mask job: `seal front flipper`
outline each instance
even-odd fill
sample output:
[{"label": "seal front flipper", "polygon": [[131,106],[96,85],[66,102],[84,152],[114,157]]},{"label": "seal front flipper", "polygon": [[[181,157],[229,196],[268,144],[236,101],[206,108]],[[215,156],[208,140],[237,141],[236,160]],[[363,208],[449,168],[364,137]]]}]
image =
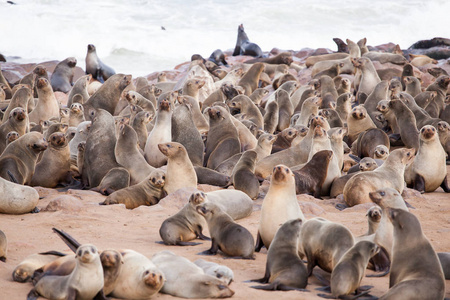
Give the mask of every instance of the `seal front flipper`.
[{"label": "seal front flipper", "polygon": [[76,252],[78,248],[79,248],[81,244],[68,234],[63,231],[59,230],[55,228],[52,228],[53,231],[58,234],[58,235],[66,244],[73,252]]},{"label": "seal front flipper", "polygon": [[219,249],[219,246],[217,242],[216,242],[213,237],[212,242],[212,244],[210,249],[199,253],[199,255],[216,255]]},{"label": "seal front flipper", "polygon": [[37,291],[33,288],[28,294],[27,296],[27,300],[34,300],[38,299],[40,295],[39,295]]},{"label": "seal front flipper", "polygon": [[204,235],[203,236],[202,229],[202,228],[199,224],[198,229],[198,231],[194,233],[198,234],[197,235],[199,239],[203,240],[207,240],[208,241],[212,239],[208,237]]}]

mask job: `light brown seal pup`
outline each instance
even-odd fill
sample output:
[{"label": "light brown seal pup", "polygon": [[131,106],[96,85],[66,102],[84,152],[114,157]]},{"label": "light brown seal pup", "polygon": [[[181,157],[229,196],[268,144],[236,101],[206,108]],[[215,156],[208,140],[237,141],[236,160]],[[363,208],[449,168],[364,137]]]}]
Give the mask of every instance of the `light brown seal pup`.
[{"label": "light brown seal pup", "polygon": [[83,100],[84,101],[79,104],[82,104],[89,99],[88,87],[90,82],[92,78],[92,75],[88,74],[88,75],[81,76],[75,83],[68,94],[67,107],[70,107],[74,102],[74,96],[78,94],[81,97],[76,97]]},{"label": "light brown seal pup", "polygon": [[240,190],[246,193],[251,199],[255,199],[258,197],[260,184],[254,173],[257,156],[257,152],[253,150],[248,150],[244,152],[234,168],[231,175],[231,180],[235,189]]},{"label": "light brown seal pup", "polygon": [[39,100],[35,108],[29,115],[29,121],[37,124],[41,121],[45,121],[50,119],[53,117],[59,118],[59,110],[60,108],[49,81],[45,78],[41,78],[37,80],[37,84],[38,98]]},{"label": "light brown seal pup", "polygon": [[370,203],[369,192],[374,192],[380,188],[391,187],[402,193],[404,186],[404,174],[405,166],[414,158],[414,149],[407,149],[403,148],[392,151],[383,165],[372,171],[363,172],[355,175],[347,182],[344,188],[344,199],[349,206],[352,206],[363,203]]},{"label": "light brown seal pup", "polygon": [[85,244],[78,248],[76,257],[77,259],[75,268],[71,274],[66,276],[46,276],[40,279],[28,295],[26,299],[36,299],[41,295],[46,298],[51,299],[93,299],[98,293],[102,292],[104,282],[102,266],[99,255],[95,246],[90,244]]},{"label": "light brown seal pup", "polygon": [[12,279],[17,282],[25,282],[29,281],[36,270],[49,263],[65,255],[64,253],[58,253],[51,251],[52,252],[40,253],[36,253],[28,256],[18,264],[12,273]]},{"label": "light brown seal pup", "polygon": [[205,273],[205,274],[213,276],[217,278],[227,285],[230,285],[233,280],[234,280],[234,275],[232,270],[226,266],[218,264],[213,262],[209,262],[202,259],[199,259],[193,262],[195,264],[201,268],[202,268]]},{"label": "light brown seal pup", "polygon": [[389,218],[394,228],[393,256],[389,281],[390,290],[379,299],[422,299],[426,298],[431,299],[444,299],[445,293],[445,281],[443,272],[437,254],[422,231],[419,220],[414,215],[407,211],[400,209],[391,208],[389,211]]},{"label": "light brown seal pup", "polygon": [[407,185],[421,192],[434,192],[440,185],[446,193],[450,193],[450,189],[447,182],[446,154],[439,140],[439,137],[436,128],[430,125],[426,125],[420,129],[420,145],[417,153],[412,163],[405,169],[405,180]]},{"label": "light brown seal pup", "polygon": [[296,196],[295,177],[291,170],[287,167],[283,165],[278,165],[274,168],[270,183],[270,187],[263,201],[261,209],[261,215],[258,229],[257,240],[255,250],[257,253],[264,246],[268,249],[279,227],[287,221],[293,219],[299,218],[305,221],[305,218],[298,204]]},{"label": "light brown seal pup", "polygon": [[176,255],[172,252],[167,250],[156,253],[152,258],[153,263],[165,274],[165,281],[160,293],[170,294],[177,297],[190,298],[225,298],[230,297],[235,294],[231,289],[220,280],[213,276],[205,274],[201,268],[182,256]]},{"label": "light brown seal pup", "polygon": [[13,131],[17,132],[19,136],[23,136],[26,133],[28,125],[28,115],[24,109],[20,107],[16,107],[11,111],[8,119],[0,125],[0,154],[3,152],[7,145],[7,140],[6,138],[8,134]]},{"label": "light brown seal pup", "polygon": [[84,107],[79,103],[73,103],[70,107],[68,125],[71,127],[76,127],[81,123],[85,121],[84,112]]},{"label": "light brown seal pup", "polygon": [[148,177],[139,183],[116,191],[109,195],[101,204],[106,205],[117,204],[121,203],[125,205],[127,209],[133,209],[141,205],[151,206],[157,204],[161,198],[165,195],[163,191],[163,187],[165,182],[165,174],[160,170],[156,169],[152,171]]},{"label": "light brown seal pup", "polygon": [[32,132],[24,135],[14,142],[8,145],[0,156],[0,177],[14,182],[20,184],[30,184],[40,152],[44,151],[48,147],[48,143],[44,139],[42,134],[38,132]]},{"label": "light brown seal pup", "polygon": [[226,255],[232,257],[237,257],[247,259],[254,259],[254,239],[250,232],[242,226],[234,222],[234,220],[217,205],[210,202],[206,202],[196,206],[196,211],[205,218],[210,232],[212,244],[210,249],[203,252],[201,254],[215,255],[219,249]]},{"label": "light brown seal pup", "polygon": [[75,57],[69,57],[62,61],[57,64],[50,78],[51,84],[53,91],[60,91],[66,93],[70,91],[72,87],[75,68],[77,61]]},{"label": "light brown seal pup", "polygon": [[389,138],[387,134],[383,131],[377,128],[371,128],[359,134],[359,135],[355,142],[351,145],[351,149],[352,153],[361,158],[368,157],[375,158],[375,151],[377,146],[384,145],[389,149],[390,145]]},{"label": "light brown seal pup", "polygon": [[28,87],[21,87],[20,89],[16,91],[16,92],[10,101],[10,102],[3,115],[2,122],[4,122],[9,118],[11,110],[12,110],[17,107],[20,107],[27,111],[28,114],[31,110],[31,108],[29,108],[29,103],[34,100],[32,92],[30,88]]},{"label": "light brown seal pup", "polygon": [[263,283],[269,283],[269,285],[263,286],[252,286],[253,288],[267,290],[288,290],[303,289],[307,286],[308,276],[306,268],[298,253],[298,246],[302,222],[301,218],[286,221],[278,230],[269,248],[267,255],[265,274],[263,278],[253,281]]},{"label": "light brown seal pup", "polygon": [[249,96],[258,88],[258,84],[261,73],[264,71],[264,64],[262,63],[256,63],[251,66],[251,67],[242,77],[237,84],[239,86],[243,87],[245,92],[243,93],[247,96]]},{"label": "light brown seal pup", "polygon": [[348,115],[347,119],[348,133],[348,139],[347,144],[350,145],[357,139],[359,134],[371,128],[376,128],[376,126],[368,114],[364,106],[359,105],[354,107]]}]

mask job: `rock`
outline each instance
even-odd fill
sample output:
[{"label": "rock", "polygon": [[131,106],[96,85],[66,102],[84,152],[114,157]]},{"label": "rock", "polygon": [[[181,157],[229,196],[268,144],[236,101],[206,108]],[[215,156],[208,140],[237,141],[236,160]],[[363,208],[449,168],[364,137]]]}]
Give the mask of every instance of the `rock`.
[{"label": "rock", "polygon": [[197,191],[197,188],[187,187],[186,188],[182,188],[171,194],[163,198],[159,201],[159,205],[160,205],[164,208],[171,208],[179,210],[180,209],[187,203],[188,203],[189,198],[193,192]]},{"label": "rock", "polygon": [[51,200],[47,206],[41,211],[47,211],[51,212],[58,211],[79,211],[83,208],[83,204],[82,203],[79,199],[73,196],[67,195],[63,195],[59,196],[55,197],[57,198]]}]

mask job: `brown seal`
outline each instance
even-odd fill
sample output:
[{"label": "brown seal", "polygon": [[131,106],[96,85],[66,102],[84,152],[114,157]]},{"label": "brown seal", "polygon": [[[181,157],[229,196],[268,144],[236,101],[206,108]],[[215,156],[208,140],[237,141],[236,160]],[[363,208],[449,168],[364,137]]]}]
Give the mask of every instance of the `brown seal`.
[{"label": "brown seal", "polygon": [[227,256],[236,257],[247,259],[254,259],[254,239],[250,232],[245,228],[237,223],[215,203],[206,202],[196,206],[196,210],[200,215],[204,217],[208,225],[209,231],[211,236],[212,244],[210,249],[203,252],[201,254],[215,255],[219,249]]},{"label": "brown seal", "polygon": [[174,142],[170,142],[172,143],[158,144],[159,150],[168,158],[166,176],[164,187],[164,191],[168,194],[174,193],[181,188],[190,187],[197,188],[197,178],[196,173],[185,148],[182,144]]},{"label": "brown seal", "polygon": [[0,261],[6,262],[7,248],[7,244],[8,246],[7,239],[5,234],[1,229],[0,232]]},{"label": "brown seal", "polygon": [[53,91],[60,91],[64,93],[68,93],[71,89],[73,84],[73,80],[75,68],[77,61],[75,57],[69,57],[62,61],[57,64],[50,78],[51,84]]},{"label": "brown seal", "polygon": [[448,280],[450,279],[450,253],[448,252],[442,252],[437,254],[444,273],[445,279]]},{"label": "brown seal", "polygon": [[60,110],[59,104],[55,96],[49,81],[44,78],[40,78],[37,82],[38,99],[39,99],[35,109],[29,114],[29,118],[30,122],[39,123],[40,121],[44,121],[48,120],[53,117],[59,118],[59,108]]},{"label": "brown seal", "polygon": [[163,189],[165,181],[165,174],[161,170],[155,169],[148,177],[139,183],[132,186],[121,189],[114,192],[107,197],[104,202],[100,203],[103,205],[119,204],[120,203],[125,204],[126,209],[133,209],[143,205],[149,206],[157,204],[164,194]]},{"label": "brown seal", "polygon": [[103,63],[98,57],[96,51],[96,47],[92,44],[87,45],[87,52],[85,61],[86,63],[86,73],[91,74],[93,78],[102,81],[106,81],[115,74],[115,71],[110,67]]},{"label": "brown seal", "polygon": [[247,55],[257,57],[262,57],[263,55],[261,48],[256,44],[255,43],[251,43],[244,29],[243,24],[238,25],[238,33],[236,45],[232,55],[234,56],[243,55]]},{"label": "brown seal", "polygon": [[258,108],[248,96],[243,95],[239,95],[235,97],[229,103],[230,108],[236,108],[240,109],[241,113],[241,114],[245,114],[245,119],[251,121],[256,124],[258,129],[263,129],[264,123],[264,118],[262,114]]},{"label": "brown seal", "polygon": [[289,168],[283,165],[278,165],[274,168],[269,189],[264,199],[261,209],[261,218],[259,224],[255,251],[258,252],[264,246],[268,249],[279,227],[288,220],[299,218],[305,221],[305,218],[298,204],[296,196],[295,176]]},{"label": "brown seal", "polygon": [[382,145],[386,146],[389,150],[390,145],[389,138],[385,132],[377,128],[370,128],[359,135],[357,139],[352,145],[351,149],[353,154],[361,158],[368,157],[375,158],[375,150],[377,146]]},{"label": "brown seal", "polygon": [[6,146],[16,140],[20,137],[19,133],[15,131],[10,131],[6,136]]},{"label": "brown seal", "polygon": [[243,76],[239,81],[237,85],[243,87],[245,91],[245,95],[250,96],[258,87],[259,78],[264,69],[264,64],[262,63],[255,63]]},{"label": "brown seal", "polygon": [[255,199],[258,197],[260,184],[257,178],[254,174],[255,167],[257,156],[257,152],[253,150],[248,150],[244,152],[234,168],[231,175],[231,180],[235,189],[245,192],[251,199]]},{"label": "brown seal", "polygon": [[7,145],[7,136],[10,132],[15,131],[19,136],[23,136],[26,133],[28,124],[28,115],[26,112],[26,110],[20,107],[17,107],[10,111],[9,118],[4,122],[0,126],[0,154],[3,152]]},{"label": "brown seal", "polygon": [[40,295],[46,298],[52,299],[71,298],[89,299],[94,298],[97,294],[101,293],[104,285],[103,271],[99,255],[95,246],[90,244],[85,244],[78,248],[76,257],[77,259],[76,266],[71,274],[66,276],[45,276],[41,278],[27,296],[27,299],[37,299]]},{"label": "brown seal", "polygon": [[401,149],[397,149],[391,152],[384,164],[373,171],[362,172],[352,177],[346,184],[344,188],[344,199],[349,206],[352,206],[363,203],[370,203],[369,192],[373,192],[384,187],[391,187],[402,193],[404,186],[404,174],[405,166],[414,158],[414,149],[407,149],[403,148]]},{"label": "brown seal", "polygon": [[[98,186],[91,189],[93,191],[95,191],[107,196],[118,190],[128,187],[130,184],[130,176],[129,172],[125,168],[119,167],[114,167],[108,171],[102,179]],[[82,150],[82,143],[80,143],[78,149],[79,147],[79,157],[81,154],[80,153]],[[81,169],[84,171],[84,167]]]},{"label": "brown seal", "polygon": [[58,252],[50,251],[52,252],[41,253],[37,253],[30,255],[18,264],[12,273],[12,277],[14,281],[19,282],[26,282],[31,280],[32,276],[36,270],[66,254]]},{"label": "brown seal", "polygon": [[[293,140],[297,138],[297,136],[302,135],[299,131],[292,127],[289,127],[280,132],[276,135],[276,139],[273,145],[271,153],[275,153],[288,148],[292,146],[292,144]],[[307,131],[306,129],[303,133],[306,135]]]},{"label": "brown seal", "polygon": [[405,146],[409,148],[413,148],[417,151],[419,147],[419,133],[416,126],[416,121],[415,117],[413,113],[402,101],[398,100],[391,100],[389,103],[389,107],[394,111],[400,131],[401,140]]},{"label": "brown seal", "polygon": [[445,281],[443,272],[437,254],[424,234],[423,234],[419,220],[414,215],[407,211],[400,209],[391,208],[389,211],[389,218],[394,228],[393,256],[392,260],[389,286],[390,290],[379,299],[387,299],[402,298],[409,299],[443,299],[445,294]]},{"label": "brown seal", "polygon": [[0,157],[0,177],[20,184],[30,184],[40,152],[46,150],[48,145],[44,139],[42,134],[37,132],[32,132],[24,135],[14,142],[7,146]]},{"label": "brown seal", "polygon": [[264,131],[273,134],[277,128],[279,119],[279,106],[277,102],[276,101],[272,101],[266,105],[266,110],[264,116]]},{"label": "brown seal", "polygon": [[420,145],[417,153],[412,163],[405,169],[405,180],[408,186],[413,188],[422,193],[425,192],[434,192],[440,185],[446,193],[450,193],[450,189],[447,182],[446,154],[439,140],[437,129],[429,124],[420,129]]},{"label": "brown seal", "polygon": [[84,102],[79,103],[82,104],[89,99],[88,87],[90,82],[92,78],[92,75],[88,74],[88,75],[81,76],[75,83],[69,92],[68,97],[67,107],[69,107],[75,102],[74,100],[74,96],[78,94],[82,97],[79,98]]},{"label": "brown seal", "polygon": [[354,239],[352,233],[343,225],[321,218],[313,218],[303,223],[300,237],[300,242],[301,246],[299,252],[304,253],[308,262],[307,267],[308,275],[312,274],[313,268],[317,265],[322,269],[328,272],[332,272],[342,257],[354,244]]},{"label": "brown seal", "polygon": [[234,292],[225,284],[219,279],[213,276],[207,274],[198,266],[186,258],[175,254],[172,252],[167,250],[156,253],[152,258],[152,260],[157,267],[164,273],[165,277],[164,285],[161,290],[161,293],[169,294],[173,296],[185,298],[225,298],[233,296]]},{"label": "brown seal", "polygon": [[79,103],[73,103],[70,107],[68,125],[71,127],[76,127],[81,123],[85,121],[84,112],[84,107]]},{"label": "brown seal", "polygon": [[278,230],[272,242],[267,254],[267,258],[265,274],[263,278],[251,281],[270,284],[266,286],[253,286],[253,288],[267,290],[288,290],[303,289],[307,286],[308,276],[306,268],[298,253],[298,246],[302,222],[301,218],[286,221]]},{"label": "brown seal", "polygon": [[359,105],[354,107],[351,112],[347,117],[348,133],[348,140],[347,144],[350,145],[357,139],[359,134],[371,128],[377,128],[373,122],[367,112],[364,106]]},{"label": "brown seal", "polygon": [[285,64],[289,66],[293,61],[293,56],[291,52],[281,52],[275,56],[269,57],[262,57],[248,60],[244,63],[249,63],[247,64],[258,62],[262,62],[268,64]]}]

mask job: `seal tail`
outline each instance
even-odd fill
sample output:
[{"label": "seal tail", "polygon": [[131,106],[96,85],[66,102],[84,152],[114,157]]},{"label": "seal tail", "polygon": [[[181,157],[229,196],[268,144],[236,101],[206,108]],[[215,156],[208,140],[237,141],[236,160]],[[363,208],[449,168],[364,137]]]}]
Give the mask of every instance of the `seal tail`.
[{"label": "seal tail", "polygon": [[73,252],[76,252],[79,247],[81,244],[76,240],[68,234],[61,230],[55,229],[57,228],[52,228],[52,229],[66,244]]}]

